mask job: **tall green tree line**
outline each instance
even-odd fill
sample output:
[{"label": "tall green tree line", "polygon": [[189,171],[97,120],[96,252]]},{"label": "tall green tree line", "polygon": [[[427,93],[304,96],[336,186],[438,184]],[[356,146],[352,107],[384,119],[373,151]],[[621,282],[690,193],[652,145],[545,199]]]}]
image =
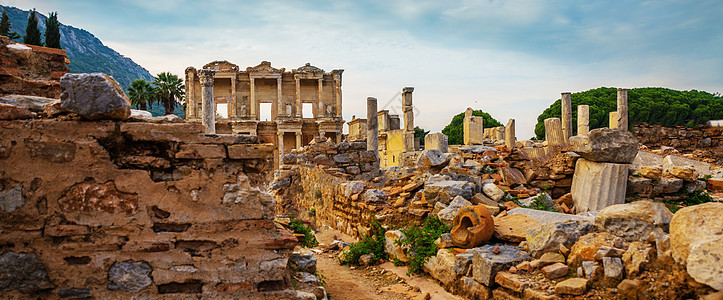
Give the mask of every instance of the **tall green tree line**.
[{"label": "tall green tree line", "polygon": [[11,23],[8,16],[6,11],[3,11],[2,16],[0,19],[0,35],[7,36],[10,40],[14,40],[20,38],[19,34],[11,31]]},{"label": "tall green tree line", "polygon": [[[463,112],[453,117],[452,121],[442,131],[448,138],[448,145],[458,145],[463,144],[463,128],[464,112]],[[495,119],[491,117],[491,115],[481,110],[473,110],[473,116],[479,116],[483,117],[483,126],[486,128],[494,127],[503,125]]]}]

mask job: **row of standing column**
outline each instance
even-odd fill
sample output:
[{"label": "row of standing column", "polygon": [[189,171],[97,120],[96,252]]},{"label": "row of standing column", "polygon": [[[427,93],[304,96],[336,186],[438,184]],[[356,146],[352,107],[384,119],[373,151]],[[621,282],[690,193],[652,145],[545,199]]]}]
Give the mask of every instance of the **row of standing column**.
[{"label": "row of standing column", "polygon": [[[555,145],[559,145],[566,144],[573,133],[572,116],[571,93],[566,92],[561,94],[561,120],[556,118],[549,118],[544,121],[545,125],[546,137],[548,144]],[[609,127],[613,129],[628,130],[628,90],[620,87],[617,91],[617,111],[610,112]],[[578,105],[577,124],[578,135],[585,135],[589,134],[589,105]]]}]

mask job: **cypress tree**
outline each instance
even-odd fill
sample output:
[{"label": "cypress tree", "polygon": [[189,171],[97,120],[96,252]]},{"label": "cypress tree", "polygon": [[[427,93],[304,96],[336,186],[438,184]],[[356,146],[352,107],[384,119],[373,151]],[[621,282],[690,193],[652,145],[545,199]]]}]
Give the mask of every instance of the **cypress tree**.
[{"label": "cypress tree", "polygon": [[7,11],[3,11],[2,16],[0,20],[0,35],[2,35],[6,36],[10,39],[12,40],[16,39],[20,37],[17,33],[9,31],[11,30],[11,22],[9,21],[9,17],[6,12]]},{"label": "cypress tree", "polygon": [[34,8],[30,13],[28,20],[28,23],[26,29],[26,34],[23,39],[23,43],[33,45],[42,46],[41,37],[41,33],[38,27],[38,20],[36,16],[36,11]]},{"label": "cypress tree", "polygon": [[45,37],[45,46],[52,48],[62,49],[60,45],[60,41],[59,24],[57,18],[57,12],[51,12],[45,22],[46,26]]}]

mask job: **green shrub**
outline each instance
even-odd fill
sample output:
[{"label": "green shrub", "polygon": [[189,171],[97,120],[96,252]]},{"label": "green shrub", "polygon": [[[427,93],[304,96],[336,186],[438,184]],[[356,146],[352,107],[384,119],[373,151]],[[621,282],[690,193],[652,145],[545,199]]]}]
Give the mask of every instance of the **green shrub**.
[{"label": "green shrub", "polygon": [[676,213],[680,209],[684,207],[691,206],[704,203],[713,201],[712,197],[705,191],[688,193],[682,191],[678,194],[683,197],[678,200],[664,200],[664,203],[672,213]]},{"label": "green shrub", "polygon": [[318,242],[312,231],[312,229],[301,221],[296,219],[292,216],[289,224],[289,228],[295,233],[304,235],[304,240],[302,246],[310,248],[317,246]]},{"label": "green shrub", "polygon": [[374,261],[377,261],[381,259],[387,259],[388,257],[384,250],[385,233],[386,231],[377,220],[371,221],[371,228],[369,234],[363,236],[361,241],[350,245],[348,250],[343,253],[339,259],[340,263],[343,265],[358,265],[358,261],[361,256],[367,254],[373,254]]},{"label": "green shrub", "polygon": [[438,238],[443,234],[449,232],[450,227],[440,221],[436,216],[426,218],[421,227],[415,226],[402,229],[405,237],[394,242],[399,245],[408,247],[409,266],[408,273],[422,273],[422,267],[429,257],[436,255],[438,249],[434,242]]}]

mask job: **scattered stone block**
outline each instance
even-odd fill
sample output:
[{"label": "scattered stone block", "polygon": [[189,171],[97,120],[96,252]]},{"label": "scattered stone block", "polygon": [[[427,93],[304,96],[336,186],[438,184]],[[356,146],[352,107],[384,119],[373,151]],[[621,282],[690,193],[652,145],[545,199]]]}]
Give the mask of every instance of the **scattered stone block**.
[{"label": "scattered stone block", "polygon": [[226,151],[224,145],[204,144],[181,144],[178,151],[175,156],[175,158],[180,159],[198,159],[221,158],[226,158]]},{"label": "scattered stone block", "polygon": [[299,248],[301,249],[295,251],[289,256],[288,263],[288,267],[293,270],[303,272],[312,273],[316,272],[317,259],[313,252],[303,248]]},{"label": "scattered stone block", "polygon": [[62,89],[61,97],[61,107],[66,110],[73,112],[85,118],[93,120],[103,119],[126,120],[130,115],[130,103],[125,93],[122,88],[111,76],[101,73],[67,73],[60,78],[60,85]]},{"label": "scattered stone block", "polygon": [[542,270],[545,275],[548,279],[555,279],[567,276],[569,271],[569,270],[568,266],[563,263],[559,262],[552,264],[542,268]]},{"label": "scattered stone block", "polygon": [[659,181],[654,184],[653,189],[653,194],[669,194],[676,193],[683,188],[684,184],[684,180],[678,178],[670,177],[661,177]]},{"label": "scattered stone block", "polygon": [[43,112],[43,107],[46,105],[55,103],[57,99],[28,95],[19,95],[14,94],[10,95],[7,95],[0,97],[0,104],[6,104],[15,106],[25,108],[30,111],[38,113]]},{"label": "scattered stone block", "polygon": [[496,184],[492,183],[487,183],[483,185],[483,190],[484,194],[495,201],[499,201],[503,198],[505,193]]},{"label": "scattered stone block", "polygon": [[449,152],[448,149],[448,138],[445,134],[438,132],[432,133],[427,134],[424,138],[425,146],[424,144],[425,149],[435,149],[445,153]]},{"label": "scattered stone block", "polygon": [[473,195],[473,189],[469,182],[465,181],[460,181],[442,180],[444,181],[428,182],[426,183],[424,189],[424,194],[426,201],[433,204],[438,201],[446,205],[447,205],[459,195],[465,199],[470,199]]},{"label": "scattered stone block", "polygon": [[571,137],[569,141],[573,148],[573,151],[589,161],[604,163],[629,164],[633,162],[638,151],[638,140],[632,133],[626,130],[616,130],[608,128],[599,128],[590,131],[588,135],[580,135]]},{"label": "scattered stone block", "polygon": [[455,256],[452,252],[447,249],[439,249],[436,256],[431,257],[425,262],[423,266],[423,270],[428,273],[434,278],[440,281],[443,285],[447,285],[455,281],[457,275],[454,270],[455,262]]},{"label": "scattered stone block", "polygon": [[421,151],[417,159],[416,164],[419,168],[424,170],[428,170],[432,168],[441,168],[449,162],[448,158],[444,154],[443,152],[437,149],[426,149]]},{"label": "scattered stone block", "polygon": [[594,257],[595,261],[600,261],[605,257],[621,257],[625,253],[624,249],[615,248],[615,247],[602,246],[595,254]]},{"label": "scattered stone block", "polygon": [[674,216],[670,224],[670,235],[671,253],[675,261],[686,266],[688,273],[697,281],[708,285],[718,290],[723,290],[723,261],[721,254],[723,247],[723,209],[723,203],[710,202],[680,209]]},{"label": "scattered stone block", "polygon": [[497,273],[495,277],[495,282],[501,286],[508,289],[518,293],[523,293],[524,291],[529,285],[522,276],[517,275],[512,273],[502,271]]},{"label": "scattered stone block", "polygon": [[[453,225],[456,217],[462,208],[472,206],[472,203],[467,200],[461,196],[456,196],[453,201],[450,202],[448,206],[441,210],[437,213],[437,217],[444,223],[448,225]],[[491,217],[485,207],[482,210],[487,213],[487,217],[491,220]]]},{"label": "scattered stone block", "polygon": [[557,263],[563,263],[563,265],[566,261],[565,256],[559,253],[549,252],[544,254],[539,258],[539,265],[541,266],[545,266]]},{"label": "scattered stone block", "polygon": [[0,120],[11,120],[28,119],[33,117],[32,113],[26,108],[5,104],[0,103]]},{"label": "scattered stone block", "polygon": [[661,228],[666,232],[673,216],[673,215],[663,203],[645,200],[624,204],[614,205],[601,210],[595,218],[595,223],[598,228],[624,238],[627,241],[633,241],[646,240],[651,231],[657,228]]},{"label": "scattered stone block", "polygon": [[629,278],[633,278],[641,273],[643,269],[650,261],[654,250],[646,243],[637,241],[631,243],[628,248],[622,256],[622,260],[626,271]]},{"label": "scattered stone block", "polygon": [[624,164],[595,162],[584,159],[577,159],[571,190],[576,212],[597,211],[611,205],[620,204],[624,203],[625,199],[628,175],[628,166]]},{"label": "scattered stone block", "polygon": [[395,243],[396,241],[405,237],[405,235],[399,230],[388,230],[385,234],[385,241],[384,245],[385,251],[391,258],[395,258],[403,262],[407,262],[408,260],[407,256],[403,247]]},{"label": "scattered stone block", "polygon": [[528,244],[528,248],[531,254],[535,257],[541,257],[544,253],[551,252],[558,252],[561,245],[570,248],[581,236],[591,232],[594,228],[592,222],[581,220],[575,220],[573,221],[560,222],[544,224],[538,227],[528,230],[526,238]]},{"label": "scattered stone block", "polygon": [[568,259],[568,264],[572,267],[576,267],[580,265],[582,261],[595,261],[595,254],[603,247],[613,247],[616,242],[616,237],[606,232],[593,232],[581,237],[572,247]]},{"label": "scattered stone block", "polygon": [[526,239],[526,231],[541,225],[541,224],[528,216],[521,214],[515,214],[513,215],[508,215],[494,219],[494,235],[496,238],[511,242],[520,242]]},{"label": "scattered stone block", "polygon": [[578,220],[593,221],[595,220],[593,218],[581,215],[575,215],[553,212],[524,208],[518,207],[520,208],[514,208],[507,211],[507,215],[512,215],[521,214],[529,217],[538,222],[542,224],[561,222]]},{"label": "scattered stone block", "polygon": [[602,276],[603,271],[601,267],[594,261],[583,261],[578,269],[579,271],[582,270],[582,274],[578,274],[590,280],[596,281],[598,279]]},{"label": "scattered stone block", "polygon": [[369,203],[386,202],[387,198],[387,194],[384,191],[376,189],[367,189],[363,194],[363,200],[367,203]]},{"label": "scattered stone block", "polygon": [[[532,259],[528,253],[524,251],[520,248],[515,246],[501,245],[487,245],[467,250],[467,253],[473,252],[473,275],[475,280],[487,286],[492,286],[495,277],[498,272],[509,269],[509,267],[513,266],[523,261]],[[492,251],[496,246],[501,253],[496,254]]]},{"label": "scattered stone block", "polygon": [[555,293],[561,295],[574,295],[578,296],[583,294],[587,291],[588,280],[581,278],[571,278],[564,281],[557,283],[555,287]]},{"label": "scattered stone block", "polygon": [[623,277],[623,264],[621,259],[616,257],[603,257],[602,261],[604,270],[604,274],[606,278],[616,280],[621,280]]}]

